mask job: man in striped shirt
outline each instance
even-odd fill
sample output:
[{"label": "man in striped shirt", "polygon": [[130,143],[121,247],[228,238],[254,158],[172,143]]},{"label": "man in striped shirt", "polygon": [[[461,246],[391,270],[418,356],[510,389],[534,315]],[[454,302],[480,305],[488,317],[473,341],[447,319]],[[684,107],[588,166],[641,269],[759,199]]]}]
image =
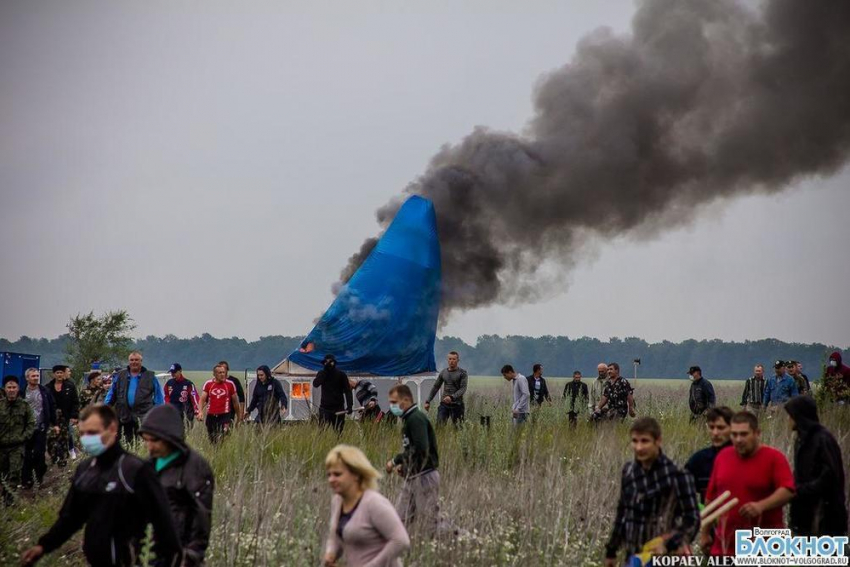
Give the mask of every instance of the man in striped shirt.
[{"label": "man in striped shirt", "polygon": [[763,364],[757,364],[754,368],[754,375],[746,380],[744,389],[741,401],[741,405],[744,409],[755,412],[761,409],[765,386],[764,369]]},{"label": "man in striped shirt", "polygon": [[641,550],[645,544],[658,537],[662,539],[652,552],[657,555],[663,555],[689,544],[699,532],[700,523],[697,496],[692,475],[678,468],[663,452],[661,446],[661,427],[654,418],[644,417],[636,420],[630,428],[631,442],[635,459],[625,464],[622,471],[621,490],[613,530],[606,546],[605,566],[612,567],[618,565],[616,557],[619,550],[624,549],[627,557]]}]

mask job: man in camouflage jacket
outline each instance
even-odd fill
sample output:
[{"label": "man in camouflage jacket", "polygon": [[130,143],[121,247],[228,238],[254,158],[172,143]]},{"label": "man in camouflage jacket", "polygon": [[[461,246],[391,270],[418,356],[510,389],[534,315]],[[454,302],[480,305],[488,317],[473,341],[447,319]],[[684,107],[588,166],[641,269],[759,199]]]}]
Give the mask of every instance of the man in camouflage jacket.
[{"label": "man in camouflage jacket", "polygon": [[79,394],[79,404],[81,409],[90,405],[98,403],[103,403],[107,392],[103,385],[103,375],[99,372],[93,372],[88,376],[87,385]]},{"label": "man in camouflage jacket", "polygon": [[35,419],[31,408],[19,395],[20,390],[17,376],[6,376],[3,380],[4,395],[0,401],[0,490],[2,490],[4,502],[8,505],[14,501],[11,492],[20,484],[25,450],[25,444],[35,431]]}]

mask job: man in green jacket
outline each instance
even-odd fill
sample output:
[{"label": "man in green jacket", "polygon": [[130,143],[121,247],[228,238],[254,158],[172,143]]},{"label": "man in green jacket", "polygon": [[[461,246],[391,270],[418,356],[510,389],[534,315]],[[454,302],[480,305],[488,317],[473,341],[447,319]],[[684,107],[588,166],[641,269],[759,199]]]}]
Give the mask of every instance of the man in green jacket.
[{"label": "man in green jacket", "polygon": [[0,402],[0,489],[3,493],[3,500],[8,505],[14,501],[10,490],[20,485],[26,443],[35,431],[35,418],[32,410],[25,400],[20,399],[18,378],[14,376],[5,376],[3,380],[4,397]]},{"label": "man in green jacket", "polygon": [[424,412],[420,411],[408,386],[403,384],[397,384],[389,391],[389,407],[391,412],[403,420],[402,432],[403,450],[385,465],[388,473],[396,472],[405,479],[396,506],[397,511],[409,532],[414,523],[427,535],[433,537],[437,531],[439,519],[439,490],[440,476],[437,469],[439,461],[436,437],[434,429]]}]

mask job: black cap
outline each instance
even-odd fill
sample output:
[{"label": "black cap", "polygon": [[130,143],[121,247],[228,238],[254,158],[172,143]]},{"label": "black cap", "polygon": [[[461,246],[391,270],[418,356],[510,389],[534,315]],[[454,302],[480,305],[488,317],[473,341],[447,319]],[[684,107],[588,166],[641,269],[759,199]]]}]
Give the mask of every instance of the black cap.
[{"label": "black cap", "polygon": [[780,360],[776,360],[774,364],[774,368],[780,368],[784,367],[786,363],[784,361]]},{"label": "black cap", "polygon": [[691,366],[688,371],[688,374],[692,374],[695,372],[699,372],[701,375],[701,368],[698,366]]},{"label": "black cap", "polygon": [[182,366],[178,363],[173,363],[168,371],[172,374],[179,371],[182,371]]},{"label": "black cap", "polygon": [[16,382],[14,383],[19,384],[19,380],[17,376],[12,375],[8,375],[4,377],[2,381],[3,387],[5,387],[7,383],[12,382]]},{"label": "black cap", "polygon": [[785,362],[786,367],[790,368],[794,367],[798,364],[797,361],[791,360]]}]

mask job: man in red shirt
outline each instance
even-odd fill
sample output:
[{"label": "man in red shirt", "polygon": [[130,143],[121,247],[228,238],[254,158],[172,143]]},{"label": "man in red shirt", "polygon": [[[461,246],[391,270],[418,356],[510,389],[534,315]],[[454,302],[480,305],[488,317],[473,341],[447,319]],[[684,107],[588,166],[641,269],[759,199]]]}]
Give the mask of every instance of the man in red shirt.
[{"label": "man in red shirt", "polygon": [[[731,424],[731,437],[733,446],[725,448],[717,455],[706,494],[706,502],[710,502],[727,490],[731,492],[731,498],[738,498],[738,505],[718,520],[710,556],[730,556],[735,554],[735,531],[758,527],[764,529],[781,529],[785,527],[783,519],[783,506],[792,499],[795,489],[794,477],[787,459],[783,453],[772,447],[761,444],[758,420],[752,413],[742,411],[733,416]],[[712,538],[704,525],[700,540],[702,548],[706,548]]]},{"label": "man in red shirt", "polygon": [[214,379],[208,381],[204,384],[200,399],[201,413],[205,415],[205,423],[211,443],[217,443],[225,433],[229,431],[232,425],[231,411],[234,407],[237,424],[242,414],[240,404],[235,386],[227,377],[227,370],[224,365],[219,364],[215,366],[213,371]]}]

